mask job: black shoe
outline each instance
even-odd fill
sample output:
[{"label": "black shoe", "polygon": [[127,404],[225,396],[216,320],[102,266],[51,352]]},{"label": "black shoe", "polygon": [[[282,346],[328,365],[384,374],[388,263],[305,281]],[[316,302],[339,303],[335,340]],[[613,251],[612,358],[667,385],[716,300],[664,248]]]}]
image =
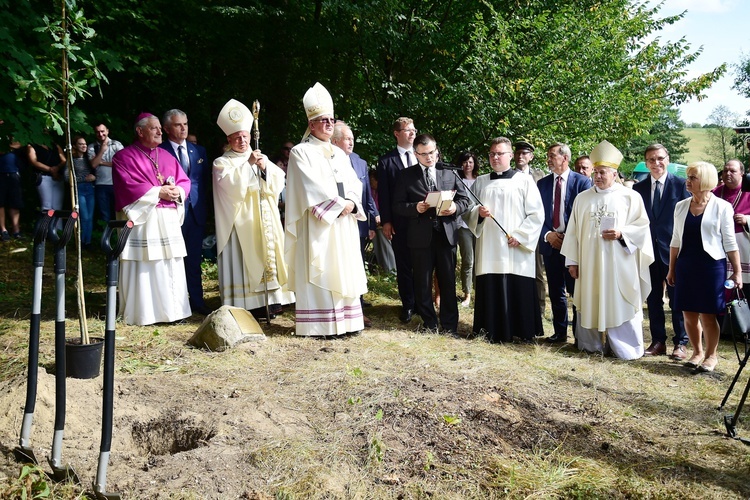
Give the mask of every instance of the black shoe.
[{"label": "black shoe", "polygon": [[399,317],[400,321],[404,323],[409,323],[412,319],[414,315],[414,310],[410,308],[404,308],[401,313]]},{"label": "black shoe", "polygon": [[278,315],[283,313],[283,307],[282,305],[277,303],[278,304],[271,304],[269,307],[270,313]]},{"label": "black shoe", "polygon": [[439,334],[439,330],[437,326],[438,325],[433,326],[429,326],[424,324],[422,324],[417,327],[417,332],[427,334],[435,334],[435,335]]},{"label": "black shoe", "polygon": [[[258,320],[263,319],[264,321],[267,317],[266,308],[264,307],[259,307],[261,308],[256,308],[250,311],[253,316]],[[276,318],[276,314],[272,313],[269,313],[268,318],[272,320]]]},{"label": "black shoe", "polygon": [[213,310],[206,305],[205,304],[200,306],[191,308],[193,313],[196,313],[205,316],[207,316],[213,312]]},{"label": "black shoe", "polygon": [[566,343],[567,341],[567,336],[565,335],[560,335],[556,334],[551,336],[544,339],[545,342],[554,343]]}]

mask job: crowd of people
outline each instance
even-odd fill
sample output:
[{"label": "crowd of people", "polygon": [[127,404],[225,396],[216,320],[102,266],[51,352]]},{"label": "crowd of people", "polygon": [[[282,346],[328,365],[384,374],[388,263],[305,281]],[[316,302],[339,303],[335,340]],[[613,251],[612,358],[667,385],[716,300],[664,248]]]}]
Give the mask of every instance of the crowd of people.
[{"label": "crowd of people", "polygon": [[[529,141],[495,137],[486,155],[492,172],[479,175],[479,156],[466,150],[446,164],[434,136],[419,133],[412,118],[398,117],[391,126],[397,147],[380,157],[374,170],[355,152],[352,127],[335,119],[332,95],[318,82],[301,99],[308,127],[300,143],[286,142],[276,163],[252,145],[254,113],[234,98],[221,109],[216,123],[226,137],[225,152],[209,165],[206,150],[189,134],[187,113],[173,108],[159,118],[147,112],[136,117],[133,142],[126,147],[111,137],[104,123],[95,126],[96,140],[89,144],[79,135],[72,140],[72,168],[68,168],[63,149],[52,144],[28,145],[24,154],[35,173],[41,209],[62,209],[65,179],[76,179],[83,246],[90,246],[95,219],[129,218],[136,225],[121,256],[120,313],[125,323],[140,325],[181,320],[195,313],[210,314],[203,296],[201,265],[205,230],[212,194],[215,219],[220,303],[250,310],[256,317],[271,320],[289,304],[295,304],[296,335],[325,337],[357,333],[373,324],[366,314],[366,250],[372,243],[378,266],[395,275],[401,306],[399,320],[407,325],[418,315],[422,331],[458,334],[460,310],[475,305],[471,332],[494,342],[532,342],[544,334],[542,322],[548,296],[554,332],[543,341],[566,344],[571,332],[578,349],[629,359],[667,354],[665,294],[672,314],[672,358],[701,371],[713,371],[718,361],[719,319],[734,288],[747,289],[750,284],[749,194],[740,189],[745,166],[737,159],[726,163],[719,178],[715,166],[702,162],[689,165],[685,180],[669,172],[669,152],[661,143],[648,146],[643,156],[651,175],[630,188],[618,181],[623,154],[606,140],[575,160],[568,145],[556,142],[546,147],[547,173],[532,166],[535,148]],[[2,240],[20,237],[20,144],[15,144],[16,154],[0,155]],[[645,348],[643,303],[647,305],[652,343]],[[457,249],[460,253],[460,297],[456,290]]]}]

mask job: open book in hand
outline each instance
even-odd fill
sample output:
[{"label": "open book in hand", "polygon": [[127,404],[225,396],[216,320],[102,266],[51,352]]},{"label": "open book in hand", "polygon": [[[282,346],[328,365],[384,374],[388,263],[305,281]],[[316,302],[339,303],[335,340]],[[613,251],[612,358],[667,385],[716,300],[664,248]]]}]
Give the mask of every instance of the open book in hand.
[{"label": "open book in hand", "polygon": [[427,193],[424,200],[431,208],[435,208],[438,213],[449,209],[456,192],[455,190],[448,190],[444,191],[432,191]]}]

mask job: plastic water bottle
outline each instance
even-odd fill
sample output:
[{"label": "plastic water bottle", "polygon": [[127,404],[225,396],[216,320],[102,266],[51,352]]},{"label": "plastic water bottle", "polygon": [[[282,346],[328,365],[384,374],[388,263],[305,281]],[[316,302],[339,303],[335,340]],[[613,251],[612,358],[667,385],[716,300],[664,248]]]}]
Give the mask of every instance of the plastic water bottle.
[{"label": "plastic water bottle", "polygon": [[734,289],[735,287],[735,282],[731,279],[727,279],[724,283],[724,288],[727,289]]}]

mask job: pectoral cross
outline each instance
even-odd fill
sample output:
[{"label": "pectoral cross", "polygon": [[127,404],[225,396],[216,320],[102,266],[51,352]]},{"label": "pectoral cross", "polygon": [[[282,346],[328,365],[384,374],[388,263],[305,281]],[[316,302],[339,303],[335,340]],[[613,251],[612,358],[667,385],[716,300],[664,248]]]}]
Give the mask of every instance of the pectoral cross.
[{"label": "pectoral cross", "polygon": [[594,211],[590,212],[590,217],[594,222],[595,228],[599,228],[601,224],[601,220],[604,216],[613,214],[607,212],[607,208],[606,205],[601,205]]}]

